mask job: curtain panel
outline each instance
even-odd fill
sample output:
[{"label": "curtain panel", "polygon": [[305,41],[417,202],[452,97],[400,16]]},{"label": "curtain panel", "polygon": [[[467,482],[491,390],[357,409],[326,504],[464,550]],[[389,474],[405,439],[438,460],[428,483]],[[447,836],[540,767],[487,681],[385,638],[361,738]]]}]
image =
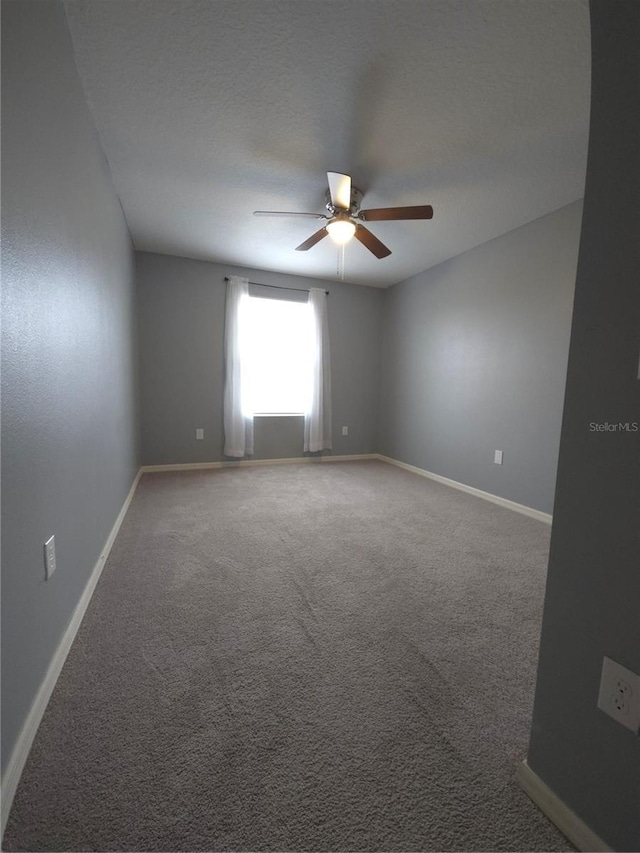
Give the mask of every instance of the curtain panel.
[{"label": "curtain panel", "polygon": [[231,276],[227,286],[225,322],[225,377],[223,409],[225,444],[224,455],[236,458],[254,454],[253,417],[245,414],[242,407],[243,396],[242,379],[243,375],[240,333],[240,317],[244,301],[249,298],[248,292],[249,284],[248,279],[235,276]]},{"label": "curtain panel", "polygon": [[309,293],[309,306],[312,313],[313,357],[313,369],[311,403],[309,411],[305,414],[304,433],[304,452],[317,452],[332,448],[331,431],[331,385],[330,352],[327,311],[327,297],[324,289],[312,288]]}]

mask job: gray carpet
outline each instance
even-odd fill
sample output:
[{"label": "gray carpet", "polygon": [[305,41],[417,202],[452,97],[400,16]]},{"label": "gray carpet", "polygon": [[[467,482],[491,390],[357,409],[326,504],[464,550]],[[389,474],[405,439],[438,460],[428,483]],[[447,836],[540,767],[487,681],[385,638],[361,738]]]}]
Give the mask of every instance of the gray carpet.
[{"label": "gray carpet", "polygon": [[228,850],[390,851],[473,850],[552,851],[573,849],[518,788],[513,773],[527,750],[549,535],[546,525],[377,461],[146,475],[142,479],[46,713],[16,796],[3,844],[5,850],[163,851]]}]

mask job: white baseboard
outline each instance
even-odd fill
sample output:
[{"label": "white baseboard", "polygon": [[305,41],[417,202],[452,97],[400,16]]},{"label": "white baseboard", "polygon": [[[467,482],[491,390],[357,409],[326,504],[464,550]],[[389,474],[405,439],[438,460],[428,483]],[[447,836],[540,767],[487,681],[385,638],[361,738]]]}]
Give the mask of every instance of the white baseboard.
[{"label": "white baseboard", "polygon": [[378,453],[371,453],[369,454],[360,454],[346,455],[326,456],[318,457],[317,461],[325,463],[372,460],[378,460]]},{"label": "white baseboard", "polygon": [[179,471],[218,469],[222,467],[222,462],[210,462],[206,463],[195,463],[173,464],[147,465],[140,468],[141,474]]},{"label": "white baseboard", "polygon": [[375,454],[375,458],[448,486],[462,491],[538,520],[548,524],[552,524],[552,516],[549,514],[464,484],[436,474],[426,470],[380,454]]},{"label": "white baseboard", "polygon": [[539,808],[579,850],[591,853],[609,853],[613,850],[583,822],[540,778],[527,764],[524,760],[517,768],[516,777],[523,790]]},{"label": "white baseboard", "polygon": [[1,834],[3,834],[18,784],[39,726],[52,693],[90,601],[114,542],[133,497],[142,473],[138,470],[134,481],[89,578],[81,597],[76,606],[66,630],[56,650],[16,742],[2,779]]},{"label": "white baseboard", "polygon": [[226,461],[194,463],[188,463],[144,466],[140,469],[142,473],[150,473],[180,471],[203,470],[229,468],[267,466],[275,465],[309,463],[326,463],[369,460],[375,460],[379,458],[377,453],[365,454],[342,455],[328,456],[316,456],[264,459],[240,459],[236,461]]}]

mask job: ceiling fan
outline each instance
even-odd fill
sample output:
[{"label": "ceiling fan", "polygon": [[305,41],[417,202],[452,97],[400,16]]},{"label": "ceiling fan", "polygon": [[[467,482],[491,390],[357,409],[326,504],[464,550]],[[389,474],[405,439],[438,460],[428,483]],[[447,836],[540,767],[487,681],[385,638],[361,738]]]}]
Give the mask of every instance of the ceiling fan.
[{"label": "ceiling fan", "polygon": [[378,221],[432,219],[434,210],[430,205],[380,208],[361,210],[362,192],[352,185],[351,177],[341,173],[327,172],[329,187],[326,194],[326,208],[329,214],[268,211],[254,211],[254,215],[266,216],[300,217],[326,220],[327,224],[297,247],[295,251],[307,251],[328,235],[339,245],[343,245],[354,237],[379,259],[389,256],[392,252],[376,236],[358,221]]}]

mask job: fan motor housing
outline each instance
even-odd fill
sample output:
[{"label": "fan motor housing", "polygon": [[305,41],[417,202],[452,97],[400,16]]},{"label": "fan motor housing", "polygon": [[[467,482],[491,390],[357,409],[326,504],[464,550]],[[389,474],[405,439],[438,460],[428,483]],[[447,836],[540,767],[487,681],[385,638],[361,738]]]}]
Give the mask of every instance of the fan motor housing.
[{"label": "fan motor housing", "polygon": [[[359,210],[362,201],[363,193],[356,187],[352,183],[351,190],[351,202],[349,210],[347,213],[351,216],[355,216]],[[326,208],[332,216],[336,215],[338,213],[343,212],[340,208],[336,208],[333,204],[331,198],[330,190],[326,190],[325,196]]]}]

